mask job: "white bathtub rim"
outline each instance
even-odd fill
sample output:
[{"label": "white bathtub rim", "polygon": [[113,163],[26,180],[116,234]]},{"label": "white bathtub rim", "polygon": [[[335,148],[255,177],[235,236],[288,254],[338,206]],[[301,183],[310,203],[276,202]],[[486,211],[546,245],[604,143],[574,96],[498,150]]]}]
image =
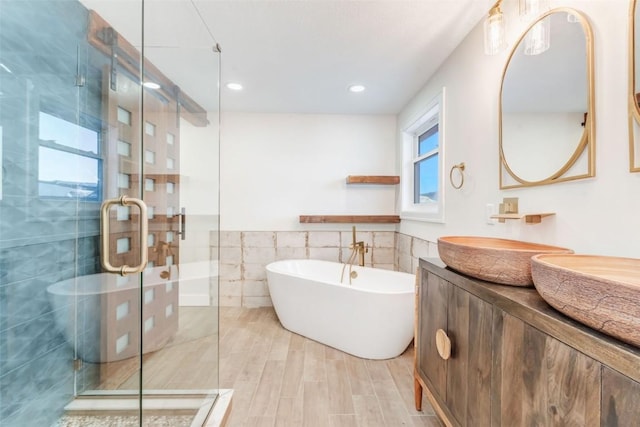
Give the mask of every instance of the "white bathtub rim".
[{"label": "white bathtub rim", "polygon": [[314,259],[288,259],[271,262],[265,267],[267,271],[279,274],[283,274],[298,278],[319,281],[327,285],[346,288],[380,294],[400,294],[413,293],[415,290],[415,274],[372,267],[356,265],[352,267],[352,271],[358,272],[362,270],[376,274],[393,275],[407,280],[406,289],[390,289],[380,290],[367,288],[365,284],[355,283],[349,284],[349,266],[347,265],[344,271],[344,278],[342,283],[338,280],[320,280],[312,275],[308,274],[303,274],[289,270],[277,268],[283,265],[289,265],[293,263],[309,263],[328,264],[344,266],[346,264],[338,262]]}]

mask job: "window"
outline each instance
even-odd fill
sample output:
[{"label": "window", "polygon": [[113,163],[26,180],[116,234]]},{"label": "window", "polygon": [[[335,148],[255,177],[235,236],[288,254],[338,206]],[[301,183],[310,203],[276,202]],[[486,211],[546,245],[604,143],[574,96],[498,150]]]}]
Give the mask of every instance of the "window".
[{"label": "window", "polygon": [[402,130],[402,160],[403,164],[402,177],[402,208],[401,217],[405,219],[411,219],[435,222],[444,222],[444,186],[443,169],[444,147],[444,87],[441,93],[429,103],[415,119],[409,122]]},{"label": "window", "polygon": [[418,204],[431,203],[438,200],[439,152],[439,128],[438,123],[436,123],[423,133],[417,136],[414,152],[417,151],[416,155],[413,160],[414,172],[414,194],[413,203]]},{"label": "window", "polygon": [[100,149],[99,132],[93,129],[76,124],[40,111],[39,118],[38,186],[38,193],[40,197],[62,198],[70,198],[94,201],[99,201],[101,190],[101,175],[102,161],[100,157]]}]

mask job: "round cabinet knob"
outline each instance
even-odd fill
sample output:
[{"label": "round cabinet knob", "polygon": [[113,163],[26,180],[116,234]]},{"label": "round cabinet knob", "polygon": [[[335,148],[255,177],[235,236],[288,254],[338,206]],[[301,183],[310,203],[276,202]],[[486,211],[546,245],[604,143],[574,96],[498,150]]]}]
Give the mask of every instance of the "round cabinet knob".
[{"label": "round cabinet knob", "polygon": [[450,358],[451,354],[451,341],[443,329],[438,329],[436,333],[436,346],[438,353],[442,359],[446,360]]}]

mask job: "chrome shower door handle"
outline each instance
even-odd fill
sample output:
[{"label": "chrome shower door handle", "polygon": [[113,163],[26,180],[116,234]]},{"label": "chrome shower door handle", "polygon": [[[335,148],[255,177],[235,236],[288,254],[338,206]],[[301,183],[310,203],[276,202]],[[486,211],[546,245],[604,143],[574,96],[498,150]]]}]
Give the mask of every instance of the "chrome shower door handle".
[{"label": "chrome shower door handle", "polygon": [[[102,267],[109,273],[116,273],[124,276],[129,274],[142,272],[146,267],[148,260],[147,244],[148,236],[148,225],[147,206],[142,200],[125,196],[115,199],[108,199],[103,202],[101,208],[101,263]],[[110,247],[109,240],[110,234],[109,211],[112,205],[128,206],[137,205],[140,211],[140,238],[139,242],[140,254],[140,264],[136,266],[132,267],[125,265],[118,267],[112,266],[109,259],[110,251]]]}]

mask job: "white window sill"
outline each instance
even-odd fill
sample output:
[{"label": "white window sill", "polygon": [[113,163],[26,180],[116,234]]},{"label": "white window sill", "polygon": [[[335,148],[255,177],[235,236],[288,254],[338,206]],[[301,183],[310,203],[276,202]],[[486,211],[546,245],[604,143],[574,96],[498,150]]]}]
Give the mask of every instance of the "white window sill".
[{"label": "white window sill", "polygon": [[400,215],[400,220],[407,220],[424,222],[439,223],[445,223],[443,215],[437,214],[432,214],[423,212],[419,212],[403,211]]}]

